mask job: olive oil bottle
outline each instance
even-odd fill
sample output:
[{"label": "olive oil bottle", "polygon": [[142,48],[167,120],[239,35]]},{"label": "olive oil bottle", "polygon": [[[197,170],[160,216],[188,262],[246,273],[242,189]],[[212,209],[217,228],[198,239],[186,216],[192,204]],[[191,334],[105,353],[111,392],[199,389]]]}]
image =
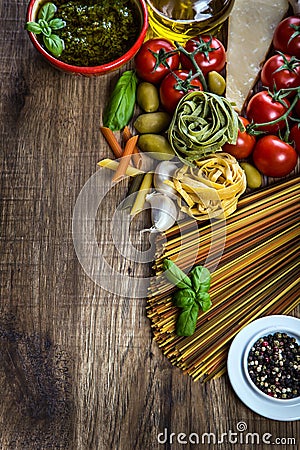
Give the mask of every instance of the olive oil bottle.
[{"label": "olive oil bottle", "polygon": [[149,16],[149,23],[155,35],[164,37],[173,41],[177,41],[183,43],[192,37],[208,32],[212,34],[218,31],[231,12],[235,0],[188,0],[184,1],[180,0],[147,0]]}]

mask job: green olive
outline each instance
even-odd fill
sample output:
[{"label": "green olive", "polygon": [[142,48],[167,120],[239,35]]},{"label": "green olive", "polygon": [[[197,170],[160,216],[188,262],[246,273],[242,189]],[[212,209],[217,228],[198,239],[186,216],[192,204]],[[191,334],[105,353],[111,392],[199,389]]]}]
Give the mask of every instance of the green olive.
[{"label": "green olive", "polygon": [[255,167],[250,164],[245,162],[241,162],[240,165],[243,169],[245,173],[247,182],[247,186],[252,189],[255,189],[260,187],[262,183],[262,177],[260,173]]},{"label": "green olive", "polygon": [[222,75],[215,71],[212,71],[208,73],[208,85],[210,92],[214,93],[218,95],[222,95],[225,91],[226,85],[225,79],[222,76]]},{"label": "green olive", "polygon": [[168,141],[164,136],[156,134],[144,134],[139,137],[138,144],[139,148],[144,152],[150,153],[151,157],[158,160],[171,160],[175,155],[173,150]]},{"label": "green olive", "polygon": [[155,112],[151,113],[141,114],[134,123],[134,126],[140,134],[151,133],[159,133],[166,130],[170,124],[171,118],[166,112]]},{"label": "green olive", "polygon": [[154,112],[158,110],[159,106],[159,96],[157,88],[152,84],[148,82],[142,82],[138,85],[137,90],[137,102],[140,107],[146,112]]}]

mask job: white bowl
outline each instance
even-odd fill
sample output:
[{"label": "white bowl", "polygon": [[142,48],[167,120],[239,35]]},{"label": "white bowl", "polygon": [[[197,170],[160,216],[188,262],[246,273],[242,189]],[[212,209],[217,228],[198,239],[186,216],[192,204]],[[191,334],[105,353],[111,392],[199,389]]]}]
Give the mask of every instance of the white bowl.
[{"label": "white bowl", "polygon": [[280,421],[294,421],[300,419],[300,397],[289,399],[277,399],[267,395],[258,388],[251,379],[248,372],[247,361],[249,352],[254,343],[262,336],[279,332],[284,332],[300,341],[300,319],[286,315],[271,315],[254,320],[243,328],[235,337],[232,342],[229,350],[227,364],[228,374],[231,385],[236,394],[245,405],[258,414],[267,418]]}]

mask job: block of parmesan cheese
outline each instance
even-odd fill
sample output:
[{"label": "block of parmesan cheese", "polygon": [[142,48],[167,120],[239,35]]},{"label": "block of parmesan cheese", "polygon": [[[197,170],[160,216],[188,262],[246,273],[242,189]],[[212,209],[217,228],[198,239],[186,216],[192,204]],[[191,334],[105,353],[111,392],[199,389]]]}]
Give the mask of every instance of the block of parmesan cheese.
[{"label": "block of parmesan cheese", "polygon": [[236,104],[236,110],[241,111],[244,103],[249,93],[255,82],[271,45],[274,31],[278,23],[282,20],[288,9],[288,0],[236,0],[229,19],[229,26],[227,56],[226,95],[228,99]]}]

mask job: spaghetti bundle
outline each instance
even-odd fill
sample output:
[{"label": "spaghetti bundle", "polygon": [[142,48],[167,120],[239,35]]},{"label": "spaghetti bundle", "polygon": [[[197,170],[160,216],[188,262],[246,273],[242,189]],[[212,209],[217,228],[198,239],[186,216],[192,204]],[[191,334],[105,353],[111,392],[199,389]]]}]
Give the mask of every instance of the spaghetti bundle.
[{"label": "spaghetti bundle", "polygon": [[[299,177],[278,185],[270,186],[259,192],[246,196],[239,201],[239,207],[226,221],[226,240],[221,258],[218,250],[224,243],[224,230],[221,225],[212,229],[211,223],[195,228],[195,221],[190,219],[173,227],[157,240],[157,247],[161,256],[157,256],[154,267],[156,275],[151,282],[148,298],[147,313],[151,321],[155,339],[171,363],[179,367],[195,379],[205,381],[223,374],[226,369],[227,353],[232,339],[242,328],[255,319],[269,314],[288,314],[300,303],[297,270],[299,262]],[[180,337],[175,334],[175,326],[178,310],[172,303],[172,295],[175,289],[165,278],[162,271],[162,264],[165,257],[171,259],[183,270],[189,270],[191,265],[200,264],[211,270],[218,266],[212,273],[210,294],[213,305],[210,310],[199,315],[195,332],[191,337]],[[214,250],[210,247],[214,240]]]}]

